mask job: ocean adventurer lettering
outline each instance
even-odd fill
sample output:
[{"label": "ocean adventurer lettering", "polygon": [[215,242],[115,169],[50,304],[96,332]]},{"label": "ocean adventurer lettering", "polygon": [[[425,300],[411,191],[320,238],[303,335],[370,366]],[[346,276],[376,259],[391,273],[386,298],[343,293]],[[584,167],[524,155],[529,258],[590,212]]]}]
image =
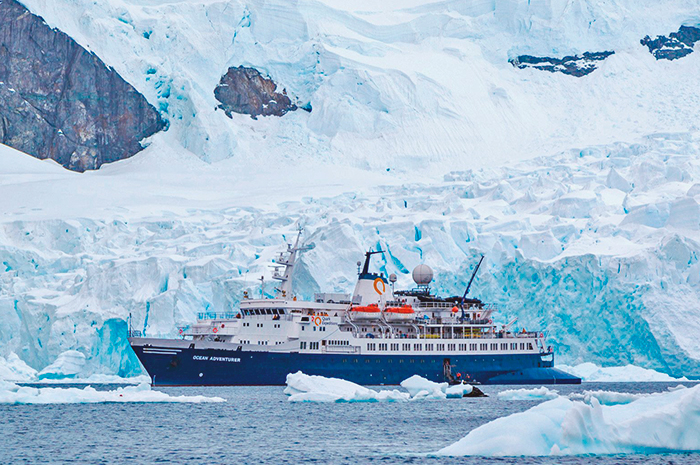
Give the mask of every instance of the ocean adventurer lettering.
[{"label": "ocean adventurer lettering", "polygon": [[191,358],[194,360],[206,361],[223,362],[229,362],[238,363],[242,360],[240,358],[228,357],[207,356],[199,355],[195,355]]}]

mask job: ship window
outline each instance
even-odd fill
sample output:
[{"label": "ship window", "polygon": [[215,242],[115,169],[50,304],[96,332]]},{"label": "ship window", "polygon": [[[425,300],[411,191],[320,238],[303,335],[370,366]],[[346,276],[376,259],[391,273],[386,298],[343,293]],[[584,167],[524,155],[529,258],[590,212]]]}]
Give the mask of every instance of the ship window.
[{"label": "ship window", "polygon": [[377,358],[376,361],[376,363],[380,363],[381,361],[381,359]]},{"label": "ship window", "polygon": [[280,309],[279,312],[279,314],[283,315],[285,314],[285,310],[284,309]]},{"label": "ship window", "polygon": [[474,344],[469,344],[469,350],[473,351],[477,350],[477,344],[473,343]]},{"label": "ship window", "polygon": [[433,344],[426,344],[426,351],[432,351],[433,349]]},{"label": "ship window", "polygon": [[455,344],[448,344],[448,351],[454,351],[455,349]]},{"label": "ship window", "polygon": [[510,346],[511,350],[517,350],[517,343],[511,343]]},{"label": "ship window", "polygon": [[404,363],[404,361],[405,360],[401,359],[400,358],[399,363]]},{"label": "ship window", "polygon": [[343,363],[347,363],[347,359],[343,359]]},{"label": "ship window", "polygon": [[380,343],[379,346],[379,350],[382,351],[386,351],[387,349],[387,344],[385,343]]},{"label": "ship window", "polygon": [[520,343],[520,350],[525,350],[525,343]]},{"label": "ship window", "polygon": [[410,349],[410,344],[403,344],[402,346],[402,350],[407,351],[411,350]]},{"label": "ship window", "polygon": [[304,350],[305,348],[306,350],[306,343],[307,342],[304,341],[300,342],[300,349]]},{"label": "ship window", "polygon": [[498,344],[490,344],[490,350],[494,351],[498,349]]},{"label": "ship window", "polygon": [[367,359],[366,358],[365,363],[370,363],[370,361],[371,360]]},{"label": "ship window", "polygon": [[444,344],[437,344],[437,350],[440,351],[444,351],[444,346],[445,348]]},{"label": "ship window", "polygon": [[411,358],[410,363],[415,363],[415,361],[416,360],[412,359]]},{"label": "ship window", "polygon": [[301,329],[303,332],[305,330],[305,326],[302,326]]},{"label": "ship window", "polygon": [[359,363],[359,361],[356,357],[354,360],[354,363]]},{"label": "ship window", "polygon": [[528,343],[528,350],[533,350],[533,347],[531,343]]},{"label": "ship window", "polygon": [[483,343],[481,344],[480,345],[480,350],[484,351],[488,350],[488,344]]},{"label": "ship window", "polygon": [[501,350],[507,350],[508,345],[506,344],[508,343],[502,343],[501,346]]},{"label": "ship window", "polygon": [[313,327],[313,331],[316,331],[316,327]]},{"label": "ship window", "polygon": [[399,344],[391,344],[391,350],[394,351],[398,351],[399,349]]},{"label": "ship window", "polygon": [[272,310],[270,309],[266,309],[266,314],[270,315],[272,314]]},{"label": "ship window", "polygon": [[422,349],[422,344],[414,344],[413,349],[415,351],[421,351]]}]

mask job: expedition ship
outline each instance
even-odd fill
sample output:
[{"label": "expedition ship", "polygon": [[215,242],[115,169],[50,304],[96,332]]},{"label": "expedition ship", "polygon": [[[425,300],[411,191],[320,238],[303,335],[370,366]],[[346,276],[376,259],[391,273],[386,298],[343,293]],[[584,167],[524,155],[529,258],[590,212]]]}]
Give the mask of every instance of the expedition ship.
[{"label": "expedition ship", "polygon": [[237,312],[224,314],[202,313],[195,324],[181,329],[179,339],[148,338],[130,330],[130,344],[150,376],[154,385],[284,385],[287,374],[301,370],[307,374],[339,378],[366,385],[393,385],[415,374],[437,382],[466,382],[486,384],[579,384],[581,379],[554,368],[553,348],[546,345],[543,333],[522,330],[510,331],[513,321],[499,328],[492,319],[495,308],[479,300],[466,297],[481,262],[476,267],[463,296],[442,298],[431,293],[432,271],[427,265],[420,265],[412,272],[416,287],[406,291],[393,291],[396,276],[370,272],[371,256],[381,251],[366,252],[353,294],[324,293],[316,294],[313,301],[298,300],[293,291],[293,272],[299,253],[307,248],[299,246],[301,230],[294,246],[290,244],[277,260],[273,278],[279,281],[274,298],[254,299],[245,292]]}]

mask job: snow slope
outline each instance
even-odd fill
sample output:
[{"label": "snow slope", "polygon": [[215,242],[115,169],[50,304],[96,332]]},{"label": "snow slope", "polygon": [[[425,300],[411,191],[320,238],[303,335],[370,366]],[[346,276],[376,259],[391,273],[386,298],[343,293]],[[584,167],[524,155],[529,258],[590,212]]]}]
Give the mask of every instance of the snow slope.
[{"label": "snow slope", "polygon": [[[210,161],[234,157],[241,163],[263,158],[276,162],[311,160],[375,170],[427,170],[440,175],[448,168],[462,169],[546,154],[576,146],[628,141],[658,131],[684,131],[695,127],[700,111],[696,90],[700,84],[700,55],[695,53],[674,62],[659,62],[638,42],[645,36],[675,32],[681,24],[700,24],[696,1],[574,0],[491,2],[454,0],[371,1],[307,0],[297,1],[195,0],[191,1],[151,0],[24,0],[25,6],[96,53],[148,98],[170,122],[170,131],[155,137],[185,148]],[[303,104],[311,103],[313,112],[298,111],[281,118],[226,117],[216,106],[213,90],[229,66],[253,66],[274,79]],[[521,53],[554,57],[614,49],[615,53],[595,72],[583,79],[533,70],[518,70],[507,61]]]}]

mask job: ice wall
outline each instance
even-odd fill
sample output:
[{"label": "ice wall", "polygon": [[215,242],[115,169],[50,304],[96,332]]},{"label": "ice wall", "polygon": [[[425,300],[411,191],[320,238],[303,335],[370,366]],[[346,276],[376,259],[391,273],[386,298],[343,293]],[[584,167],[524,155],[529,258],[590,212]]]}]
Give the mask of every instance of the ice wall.
[{"label": "ice wall", "polygon": [[[176,336],[176,326],[191,323],[200,311],[231,311],[246,289],[259,293],[257,278],[270,272],[271,260],[293,236],[297,220],[307,227],[306,241],[316,246],[304,255],[296,276],[298,294],[308,297],[320,289],[348,292],[355,282],[356,262],[369,247],[380,247],[387,252],[373,262],[380,271],[399,274],[399,287],[411,286],[410,272],[418,263],[426,263],[436,270],[435,290],[448,294],[461,293],[480,253],[487,257],[473,287],[473,295],[501,306],[500,323],[518,315],[520,327],[544,330],[557,352],[557,362],[573,365],[587,360],[604,366],[634,364],[676,376],[700,376],[698,231],[700,227],[700,139],[696,133],[656,134],[635,144],[614,144],[569,151],[499,168],[451,173],[441,182],[363,187],[342,195],[294,198],[268,194],[274,180],[264,179],[237,198],[243,202],[265,193],[279,203],[257,207],[224,207],[147,215],[134,213],[129,196],[116,218],[106,219],[97,212],[70,220],[46,219],[47,212],[16,212],[4,206],[0,235],[0,356],[14,352],[35,370],[42,370],[66,350],[77,350],[86,356],[82,375],[105,373],[127,376],[139,373],[139,363],[126,344],[126,318],[132,313],[134,326],[152,336]],[[80,192],[89,179],[102,179],[112,196],[133,179],[131,160],[120,169],[86,177],[66,174]],[[16,196],[31,197],[39,186],[47,190],[63,179],[57,173],[37,184],[27,181],[11,187]],[[208,190],[179,202],[198,202]],[[182,193],[194,178],[183,176]],[[38,198],[39,205],[51,205],[51,199]],[[38,161],[27,169],[47,166]]]}]

